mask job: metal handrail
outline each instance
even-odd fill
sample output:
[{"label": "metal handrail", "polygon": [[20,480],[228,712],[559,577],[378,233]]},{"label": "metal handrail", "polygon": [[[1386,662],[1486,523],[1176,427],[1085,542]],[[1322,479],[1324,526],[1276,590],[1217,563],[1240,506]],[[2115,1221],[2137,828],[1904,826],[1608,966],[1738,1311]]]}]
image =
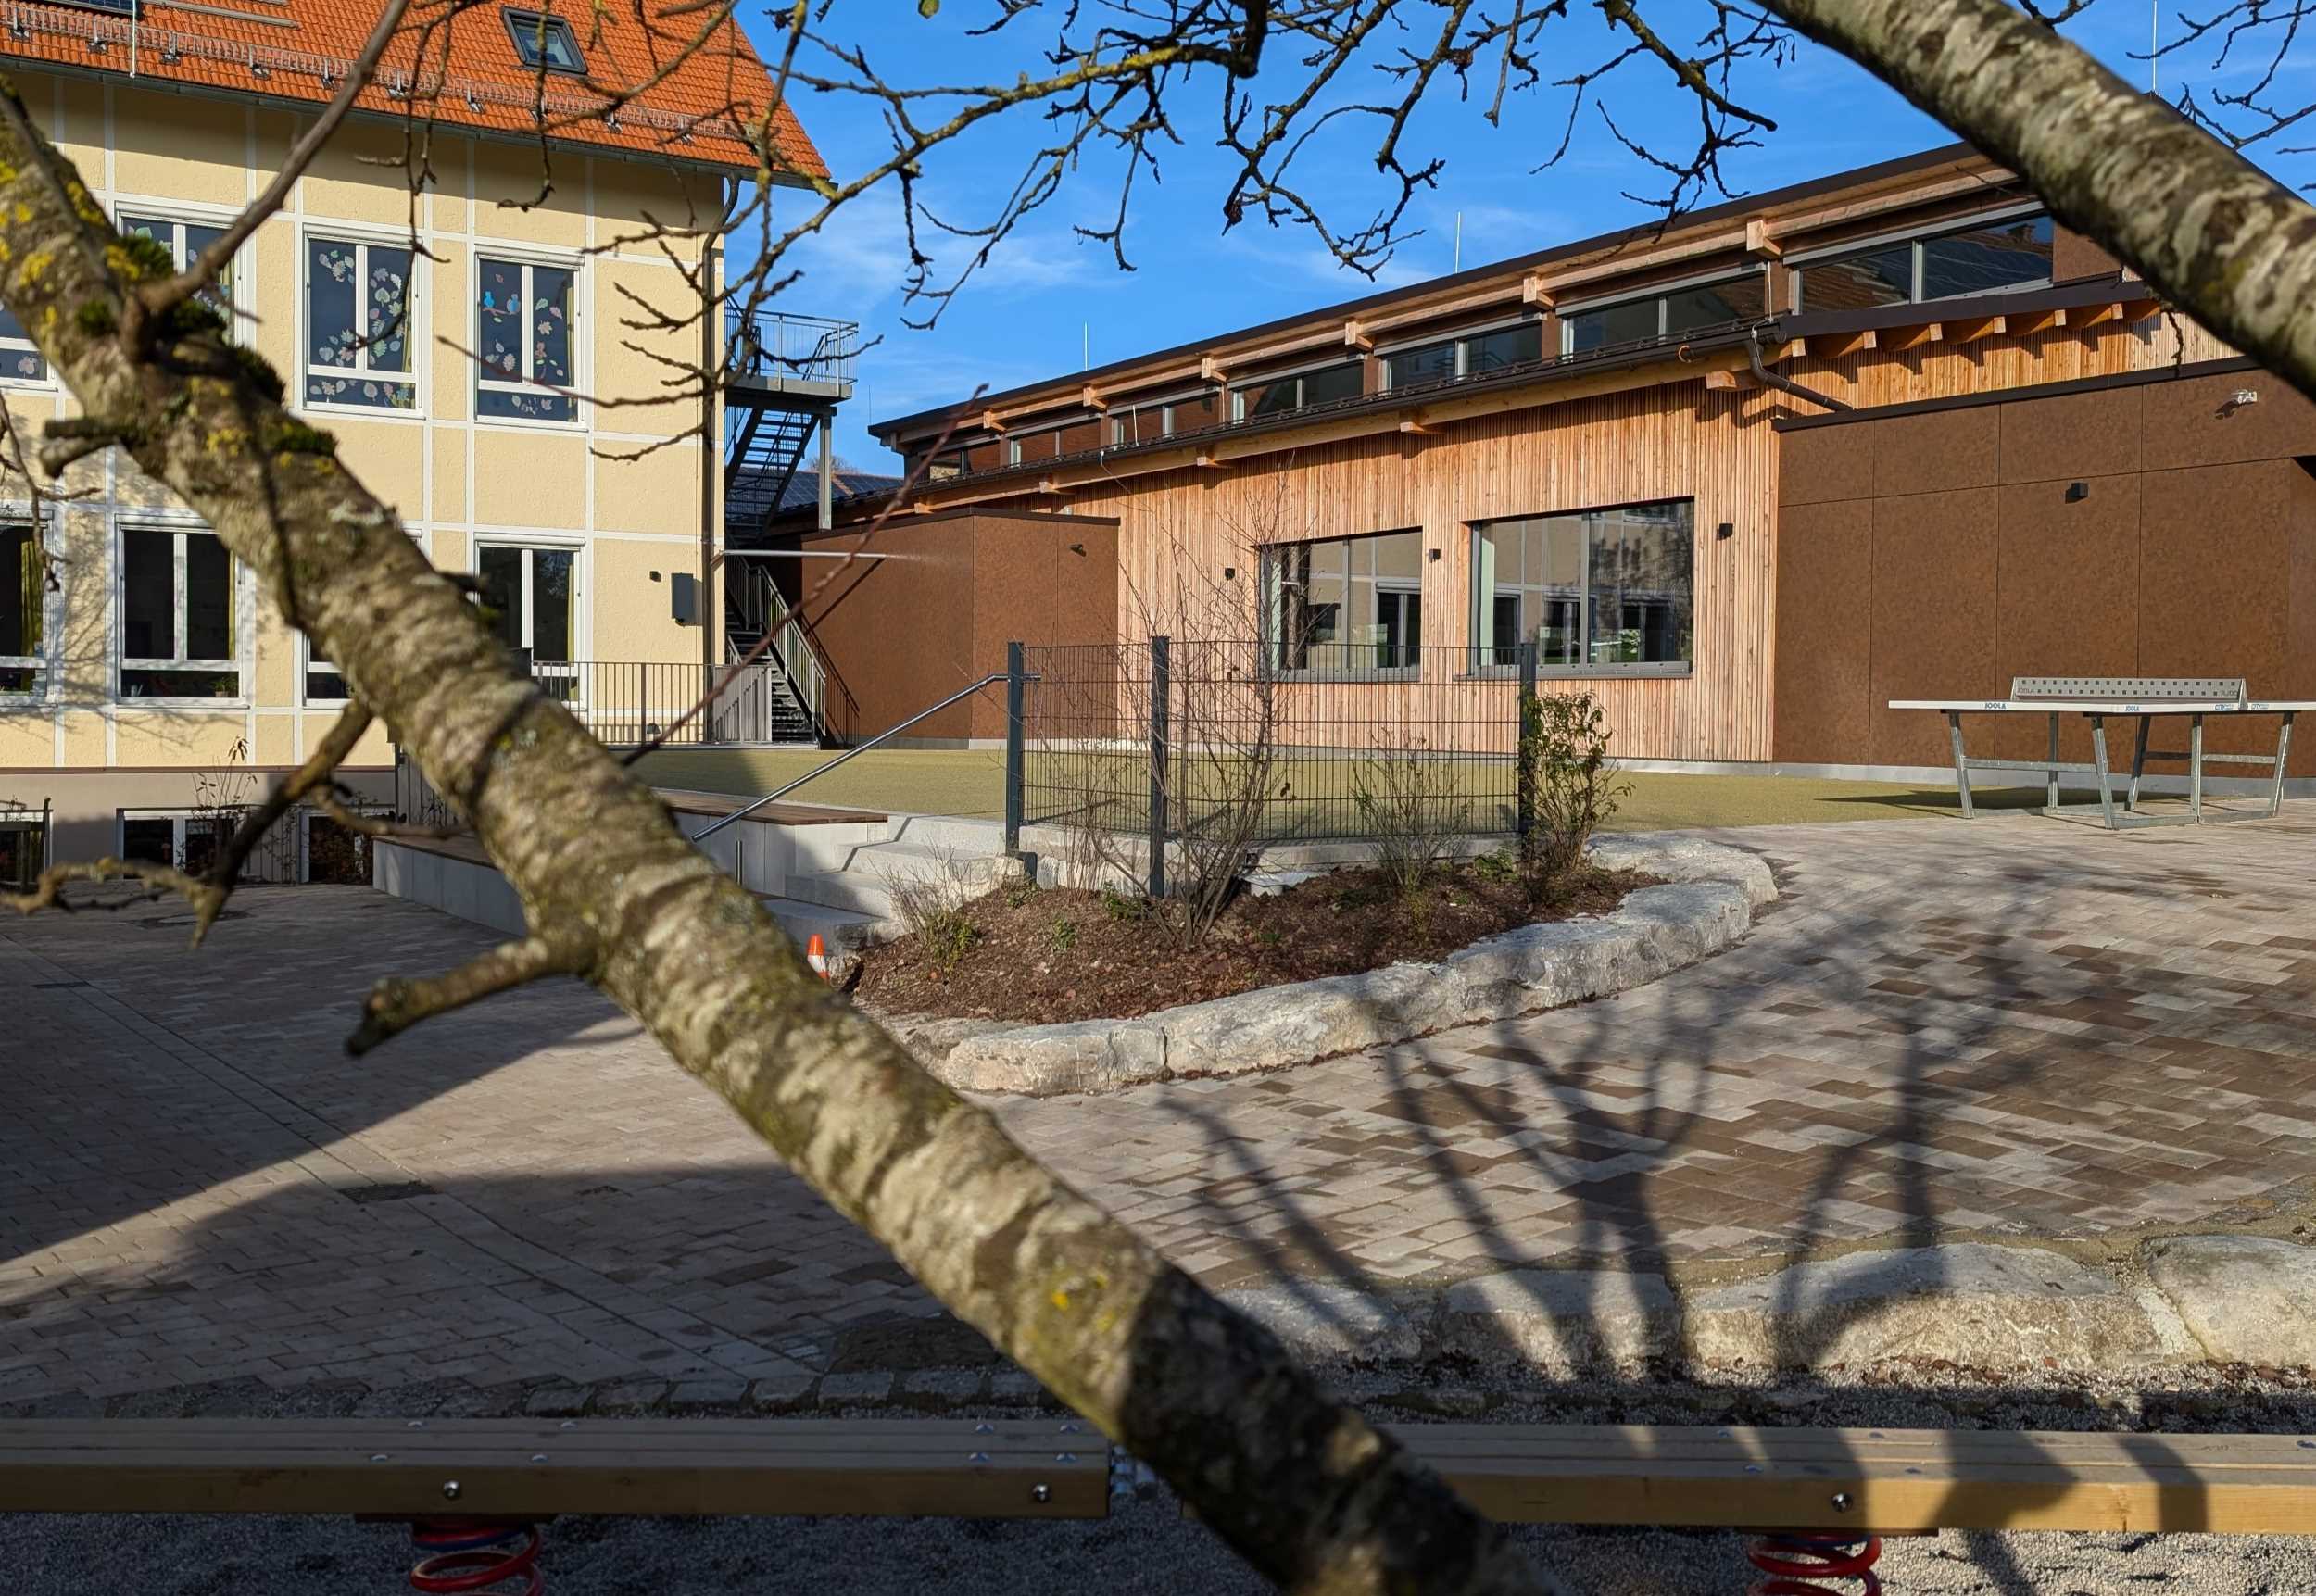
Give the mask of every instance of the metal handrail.
[{"label": "metal handrail", "polygon": [[[1007,672],[1000,672],[988,675],[838,755],[836,758],[693,834],[692,840],[698,842],[781,798],[924,720],[995,684],[1010,680]],[[1024,674],[1024,683],[1040,680],[1036,673]]]},{"label": "metal handrail", "polygon": [[[771,573],[751,562],[742,562],[747,597],[762,604],[763,635],[774,638],[771,651],[799,703],[811,718],[816,735],[826,731],[826,668],[795,611],[787,603]],[[797,655],[801,654],[804,668],[799,675]]]}]

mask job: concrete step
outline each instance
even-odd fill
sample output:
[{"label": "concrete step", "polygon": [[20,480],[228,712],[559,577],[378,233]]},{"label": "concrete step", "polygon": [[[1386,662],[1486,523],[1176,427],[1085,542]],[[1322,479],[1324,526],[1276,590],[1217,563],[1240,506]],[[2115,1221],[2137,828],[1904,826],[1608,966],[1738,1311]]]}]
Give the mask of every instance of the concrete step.
[{"label": "concrete step", "polygon": [[893,911],[892,893],[873,875],[837,871],[793,874],[787,879],[782,897],[807,905],[881,921],[891,919]]},{"label": "concrete step", "polygon": [[891,842],[937,850],[946,850],[963,858],[992,857],[1003,849],[1003,826],[999,821],[923,814],[893,814],[887,820],[888,837]]},{"label": "concrete step", "polygon": [[886,936],[878,916],[788,898],[759,893],[757,897],[800,949],[812,935],[818,933],[831,949],[862,947]]}]

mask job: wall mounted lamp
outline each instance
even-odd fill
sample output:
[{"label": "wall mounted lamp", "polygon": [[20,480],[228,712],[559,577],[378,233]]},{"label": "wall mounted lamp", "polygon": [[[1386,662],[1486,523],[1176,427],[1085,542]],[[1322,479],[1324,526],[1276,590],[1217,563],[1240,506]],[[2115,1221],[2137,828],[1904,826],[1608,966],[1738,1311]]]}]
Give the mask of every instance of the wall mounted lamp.
[{"label": "wall mounted lamp", "polygon": [[1733,536],[1734,530],[1733,523],[1730,522],[1722,522],[1717,525],[1715,534],[1717,540],[1726,540]]},{"label": "wall mounted lamp", "polygon": [[2085,500],[2089,496],[2089,488],[2087,483],[2077,481],[2070,484],[2065,493],[2065,502],[2074,503]]}]

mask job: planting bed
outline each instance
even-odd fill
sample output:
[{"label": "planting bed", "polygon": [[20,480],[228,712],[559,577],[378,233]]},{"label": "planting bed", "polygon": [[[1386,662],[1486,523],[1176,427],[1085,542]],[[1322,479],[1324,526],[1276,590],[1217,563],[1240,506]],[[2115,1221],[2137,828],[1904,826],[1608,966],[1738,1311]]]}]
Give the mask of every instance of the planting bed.
[{"label": "planting bed", "polygon": [[1610,913],[1632,892],[1660,879],[1633,870],[1581,866],[1546,903],[1534,903],[1511,872],[1483,860],[1441,866],[1413,894],[1403,894],[1371,866],[1334,871],[1268,896],[1243,895],[1230,904],[1204,939],[1188,944],[1146,915],[1137,900],[1101,892],[1008,886],[964,905],[951,917],[865,953],[855,995],[885,1012],[1038,1024],[1136,1016],[1269,987],[1366,972],[1402,961],[1437,960],[1477,941],[1520,926]]}]

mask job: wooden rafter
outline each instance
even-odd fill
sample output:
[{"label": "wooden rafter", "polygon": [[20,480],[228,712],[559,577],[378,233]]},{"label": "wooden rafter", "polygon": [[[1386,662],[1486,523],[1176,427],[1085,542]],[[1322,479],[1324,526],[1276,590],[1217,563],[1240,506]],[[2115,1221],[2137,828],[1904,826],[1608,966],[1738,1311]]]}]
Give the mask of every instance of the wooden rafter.
[{"label": "wooden rafter", "polygon": [[1808,340],[1808,352],[1813,358],[1820,359],[1837,359],[1879,347],[1877,334],[1873,330],[1869,329],[1852,333],[1825,334]]},{"label": "wooden rafter", "polygon": [[1770,223],[1765,219],[1756,218],[1746,221],[1744,247],[1748,255],[1760,258],[1772,260],[1781,258],[1782,247],[1776,238]]},{"label": "wooden rafter", "polygon": [[1882,337],[1880,346],[1888,352],[1900,352],[1944,341],[1943,322],[1930,322],[1917,326],[1889,329]]},{"label": "wooden rafter", "polygon": [[2023,338],[2070,325],[2070,312],[2063,308],[2023,313],[2010,320],[2008,331],[2011,335]]},{"label": "wooden rafter", "polygon": [[2007,318],[1999,315],[1946,320],[1944,324],[1946,343],[1958,346],[1974,343],[1987,337],[2004,333],[2007,330]]}]

